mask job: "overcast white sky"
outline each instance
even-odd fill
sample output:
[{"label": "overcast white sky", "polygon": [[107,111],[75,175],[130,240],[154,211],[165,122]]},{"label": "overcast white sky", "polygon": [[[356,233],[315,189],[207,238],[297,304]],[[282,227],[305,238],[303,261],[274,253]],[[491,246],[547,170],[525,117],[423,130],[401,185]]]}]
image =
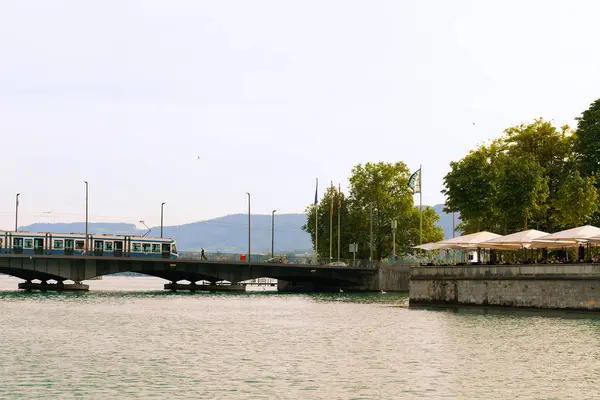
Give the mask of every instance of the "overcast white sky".
[{"label": "overcast white sky", "polygon": [[451,161],[459,159],[478,144],[501,134],[504,128],[541,116],[568,125],[600,95],[600,56],[597,31],[600,1],[348,1],[257,1],[58,1],[5,0],[0,2],[0,188],[0,228],[14,228],[14,194],[21,192],[20,223],[84,220],[85,179],[89,181],[91,221],[160,223],[160,203],[165,201],[165,225],[179,224],[248,210],[245,192],[252,192],[252,213],[302,212],[314,197],[314,177],[319,177],[321,194],[328,181],[345,184],[353,165],[370,161],[405,161],[413,171],[423,164],[424,203],[443,203],[442,182]]}]

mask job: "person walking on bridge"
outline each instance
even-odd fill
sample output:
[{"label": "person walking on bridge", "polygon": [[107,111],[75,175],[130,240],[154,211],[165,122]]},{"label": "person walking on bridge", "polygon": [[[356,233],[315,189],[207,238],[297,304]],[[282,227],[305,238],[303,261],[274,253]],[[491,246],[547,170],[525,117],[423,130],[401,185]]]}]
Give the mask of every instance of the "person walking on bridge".
[{"label": "person walking on bridge", "polygon": [[205,256],[205,252],[203,248],[201,248],[201,260],[207,260],[207,257]]}]

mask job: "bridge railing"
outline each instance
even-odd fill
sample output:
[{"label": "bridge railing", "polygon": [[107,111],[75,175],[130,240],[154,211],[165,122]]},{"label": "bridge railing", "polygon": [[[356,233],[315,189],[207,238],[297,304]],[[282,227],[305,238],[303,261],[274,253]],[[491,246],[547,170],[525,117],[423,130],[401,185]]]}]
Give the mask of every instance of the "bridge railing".
[{"label": "bridge railing", "polygon": [[[342,268],[346,267],[355,268],[373,268],[382,263],[391,264],[419,264],[412,259],[397,258],[393,263],[391,259],[372,261],[365,259],[342,259],[338,261],[337,259],[321,258],[315,260],[314,256],[291,256],[277,255],[273,257],[270,255],[256,254],[252,254],[250,261],[254,263],[268,263],[289,264],[312,265],[319,266],[338,267]],[[203,257],[201,252],[182,251],[179,255],[182,260],[200,260],[231,262],[248,261],[246,254],[235,253],[205,252]]]}]

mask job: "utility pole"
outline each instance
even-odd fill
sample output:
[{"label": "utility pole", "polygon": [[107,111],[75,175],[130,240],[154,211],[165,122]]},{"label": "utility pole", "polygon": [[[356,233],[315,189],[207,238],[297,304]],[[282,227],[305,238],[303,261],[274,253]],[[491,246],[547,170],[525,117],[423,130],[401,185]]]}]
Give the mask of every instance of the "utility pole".
[{"label": "utility pole", "polygon": [[340,257],[341,235],[341,223],[342,201],[341,186],[339,183],[338,188],[338,219],[337,240],[337,256],[338,262],[340,261]]},{"label": "utility pole", "polygon": [[373,208],[371,204],[370,213],[370,257],[369,259],[372,264],[373,261]]},{"label": "utility pole", "polygon": [[18,217],[19,199],[20,193],[17,193],[16,196],[16,203],[15,220],[15,232],[17,232],[18,228]]},{"label": "utility pole", "polygon": [[163,238],[163,224],[164,206],[166,203],[164,201],[161,205],[161,222],[160,237]]},{"label": "utility pole", "polygon": [[332,249],[333,233],[332,235],[333,229],[333,197],[334,189],[333,184],[331,181],[330,200],[330,225],[329,223],[330,230],[329,245],[330,249],[329,256],[330,261],[328,262],[332,262],[333,256]]},{"label": "utility pole", "polygon": [[[452,238],[456,237],[455,236],[455,214],[453,211],[452,216]],[[452,251],[453,257],[453,263],[456,263],[456,256],[454,248]]]},{"label": "utility pole", "polygon": [[89,215],[88,198],[88,186],[89,186],[87,181],[83,181],[85,182],[85,236],[85,253],[87,257],[89,248],[88,250],[89,245],[88,232]]},{"label": "utility pole", "polygon": [[251,195],[248,191],[246,193],[248,197],[248,262],[250,262],[251,256]]},{"label": "utility pole", "polygon": [[275,212],[278,210],[273,210],[272,213],[272,249],[272,258],[274,258],[274,223],[274,218]]},{"label": "utility pole", "polygon": [[391,223],[392,235],[393,243],[392,262],[393,263],[395,263],[396,257],[396,248],[395,237],[395,233],[397,226],[397,222],[396,220],[392,220]]}]

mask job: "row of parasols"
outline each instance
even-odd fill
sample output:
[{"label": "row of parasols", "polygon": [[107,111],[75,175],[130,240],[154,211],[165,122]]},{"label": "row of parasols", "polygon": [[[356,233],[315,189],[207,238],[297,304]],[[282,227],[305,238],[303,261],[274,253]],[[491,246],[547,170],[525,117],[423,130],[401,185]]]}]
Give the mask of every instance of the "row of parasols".
[{"label": "row of parasols", "polygon": [[487,231],[479,232],[437,242],[428,243],[413,247],[428,251],[448,249],[460,249],[464,250],[485,249],[506,250],[533,249],[574,248],[582,246],[600,244],[600,228],[589,225],[578,227],[550,234],[538,230],[532,229],[503,236]]}]

